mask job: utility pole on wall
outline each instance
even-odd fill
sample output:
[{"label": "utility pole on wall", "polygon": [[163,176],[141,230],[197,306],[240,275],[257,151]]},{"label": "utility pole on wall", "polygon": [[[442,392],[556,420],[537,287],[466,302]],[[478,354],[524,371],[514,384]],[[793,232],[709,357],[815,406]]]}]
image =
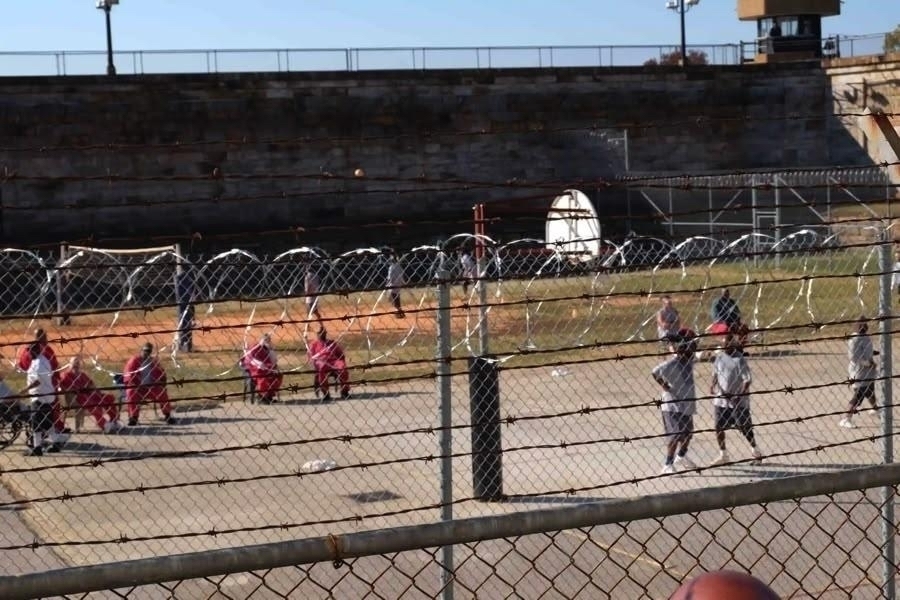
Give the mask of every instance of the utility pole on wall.
[{"label": "utility pole on wall", "polygon": [[96,4],[96,8],[104,11],[105,15],[107,51],[107,67],[106,71],[107,75],[112,76],[116,75],[116,69],[114,65],[112,43],[111,20],[111,12],[112,6],[119,4],[119,0],[97,0]]},{"label": "utility pole on wall", "polygon": [[700,0],[668,0],[666,4],[667,9],[676,11],[679,15],[680,21],[681,64],[682,67],[686,67],[689,62],[688,60],[686,38],[686,21],[685,16],[688,11],[699,4]]}]

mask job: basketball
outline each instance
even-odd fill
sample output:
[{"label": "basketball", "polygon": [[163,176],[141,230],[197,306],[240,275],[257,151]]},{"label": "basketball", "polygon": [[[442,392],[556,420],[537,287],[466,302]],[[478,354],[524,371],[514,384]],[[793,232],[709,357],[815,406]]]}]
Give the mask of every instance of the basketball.
[{"label": "basketball", "polygon": [[723,570],[702,574],[682,584],[669,599],[671,600],[780,600],[779,596],[765,584],[751,575],[733,571]]}]

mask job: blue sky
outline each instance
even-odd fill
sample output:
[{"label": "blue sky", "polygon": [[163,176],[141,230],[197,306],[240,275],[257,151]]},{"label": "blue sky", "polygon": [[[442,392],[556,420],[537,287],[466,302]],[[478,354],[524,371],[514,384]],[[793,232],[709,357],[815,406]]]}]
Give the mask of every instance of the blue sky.
[{"label": "blue sky", "polygon": [[[679,38],[678,15],[664,8],[664,0],[378,0],[123,0],[113,11],[114,46],[118,50],[224,48],[342,48],[416,46],[591,45],[677,45]],[[4,0],[0,51],[103,50],[105,46],[104,19],[92,0]],[[691,44],[730,43],[754,38],[754,25],[736,20],[736,0],[704,0],[687,15],[687,38]],[[900,22],[900,0],[845,0],[842,16],[826,19],[823,28],[826,34],[863,34],[887,31]],[[10,72],[10,57],[0,57],[0,72]]]},{"label": "blue sky", "polygon": [[[677,15],[665,9],[662,0],[398,0],[124,0],[113,10],[114,43],[120,49],[372,47],[377,46],[578,45],[676,44],[679,36]],[[105,47],[102,13],[94,7],[94,0],[5,0],[0,50],[99,50]],[[688,40],[694,43],[718,43],[752,39],[754,26],[736,20],[736,0],[704,0],[687,15]],[[884,32],[900,22],[900,3],[896,0],[846,0],[841,16],[824,20],[826,33],[857,34]]]}]

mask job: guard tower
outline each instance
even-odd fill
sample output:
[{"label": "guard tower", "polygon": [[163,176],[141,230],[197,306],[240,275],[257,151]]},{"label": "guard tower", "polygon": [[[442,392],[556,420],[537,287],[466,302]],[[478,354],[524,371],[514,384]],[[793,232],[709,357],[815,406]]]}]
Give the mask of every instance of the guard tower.
[{"label": "guard tower", "polygon": [[[821,22],[823,17],[840,15],[841,0],[737,0],[737,10],[739,19],[745,21],[757,21],[757,48],[754,62],[775,62],[819,59],[823,57],[823,46]],[[834,55],[834,48],[825,48],[825,55]]]}]

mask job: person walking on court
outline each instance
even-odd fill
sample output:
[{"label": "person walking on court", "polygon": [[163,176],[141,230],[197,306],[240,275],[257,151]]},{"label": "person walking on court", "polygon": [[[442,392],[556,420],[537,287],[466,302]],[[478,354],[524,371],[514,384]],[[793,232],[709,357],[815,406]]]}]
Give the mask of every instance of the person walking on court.
[{"label": "person walking on court", "polygon": [[392,253],[389,259],[389,264],[386,284],[389,291],[389,295],[391,303],[395,310],[395,314],[397,318],[405,318],[405,314],[401,306],[401,288],[406,284],[402,267],[396,254]]},{"label": "person walking on court", "polygon": [[321,316],[318,306],[320,290],[320,280],[312,264],[307,262],[304,275],[304,289],[305,301],[307,308],[307,318],[313,317],[321,323]]},{"label": "person walking on court", "polygon": [[878,409],[876,400],[875,385],[877,374],[876,364],[874,358],[878,353],[874,348],[868,332],[868,319],[862,315],[857,321],[855,331],[848,340],[848,373],[851,387],[853,391],[846,415],[838,424],[843,428],[854,428],[853,417],[858,411],[863,401],[867,398],[874,412]]},{"label": "person walking on court", "polygon": [[693,416],[696,411],[696,400],[693,365],[697,347],[696,336],[693,331],[683,328],[678,333],[669,336],[668,340],[674,355],[654,368],[651,372],[652,376],[662,389],[661,408],[664,430],[667,439],[665,463],[661,474],[675,473],[677,466],[695,470],[696,464],[687,457],[693,431]]},{"label": "person walking on court", "polygon": [[724,347],[716,356],[713,365],[713,375],[709,393],[714,395],[714,422],[716,439],[720,452],[718,457],[711,465],[722,465],[730,461],[726,446],[726,430],[733,428],[739,430],[751,446],[751,455],[756,462],[763,458],[756,442],[750,409],[749,391],[752,381],[752,374],[746,357],[741,350],[739,340],[735,334],[727,334]]}]

